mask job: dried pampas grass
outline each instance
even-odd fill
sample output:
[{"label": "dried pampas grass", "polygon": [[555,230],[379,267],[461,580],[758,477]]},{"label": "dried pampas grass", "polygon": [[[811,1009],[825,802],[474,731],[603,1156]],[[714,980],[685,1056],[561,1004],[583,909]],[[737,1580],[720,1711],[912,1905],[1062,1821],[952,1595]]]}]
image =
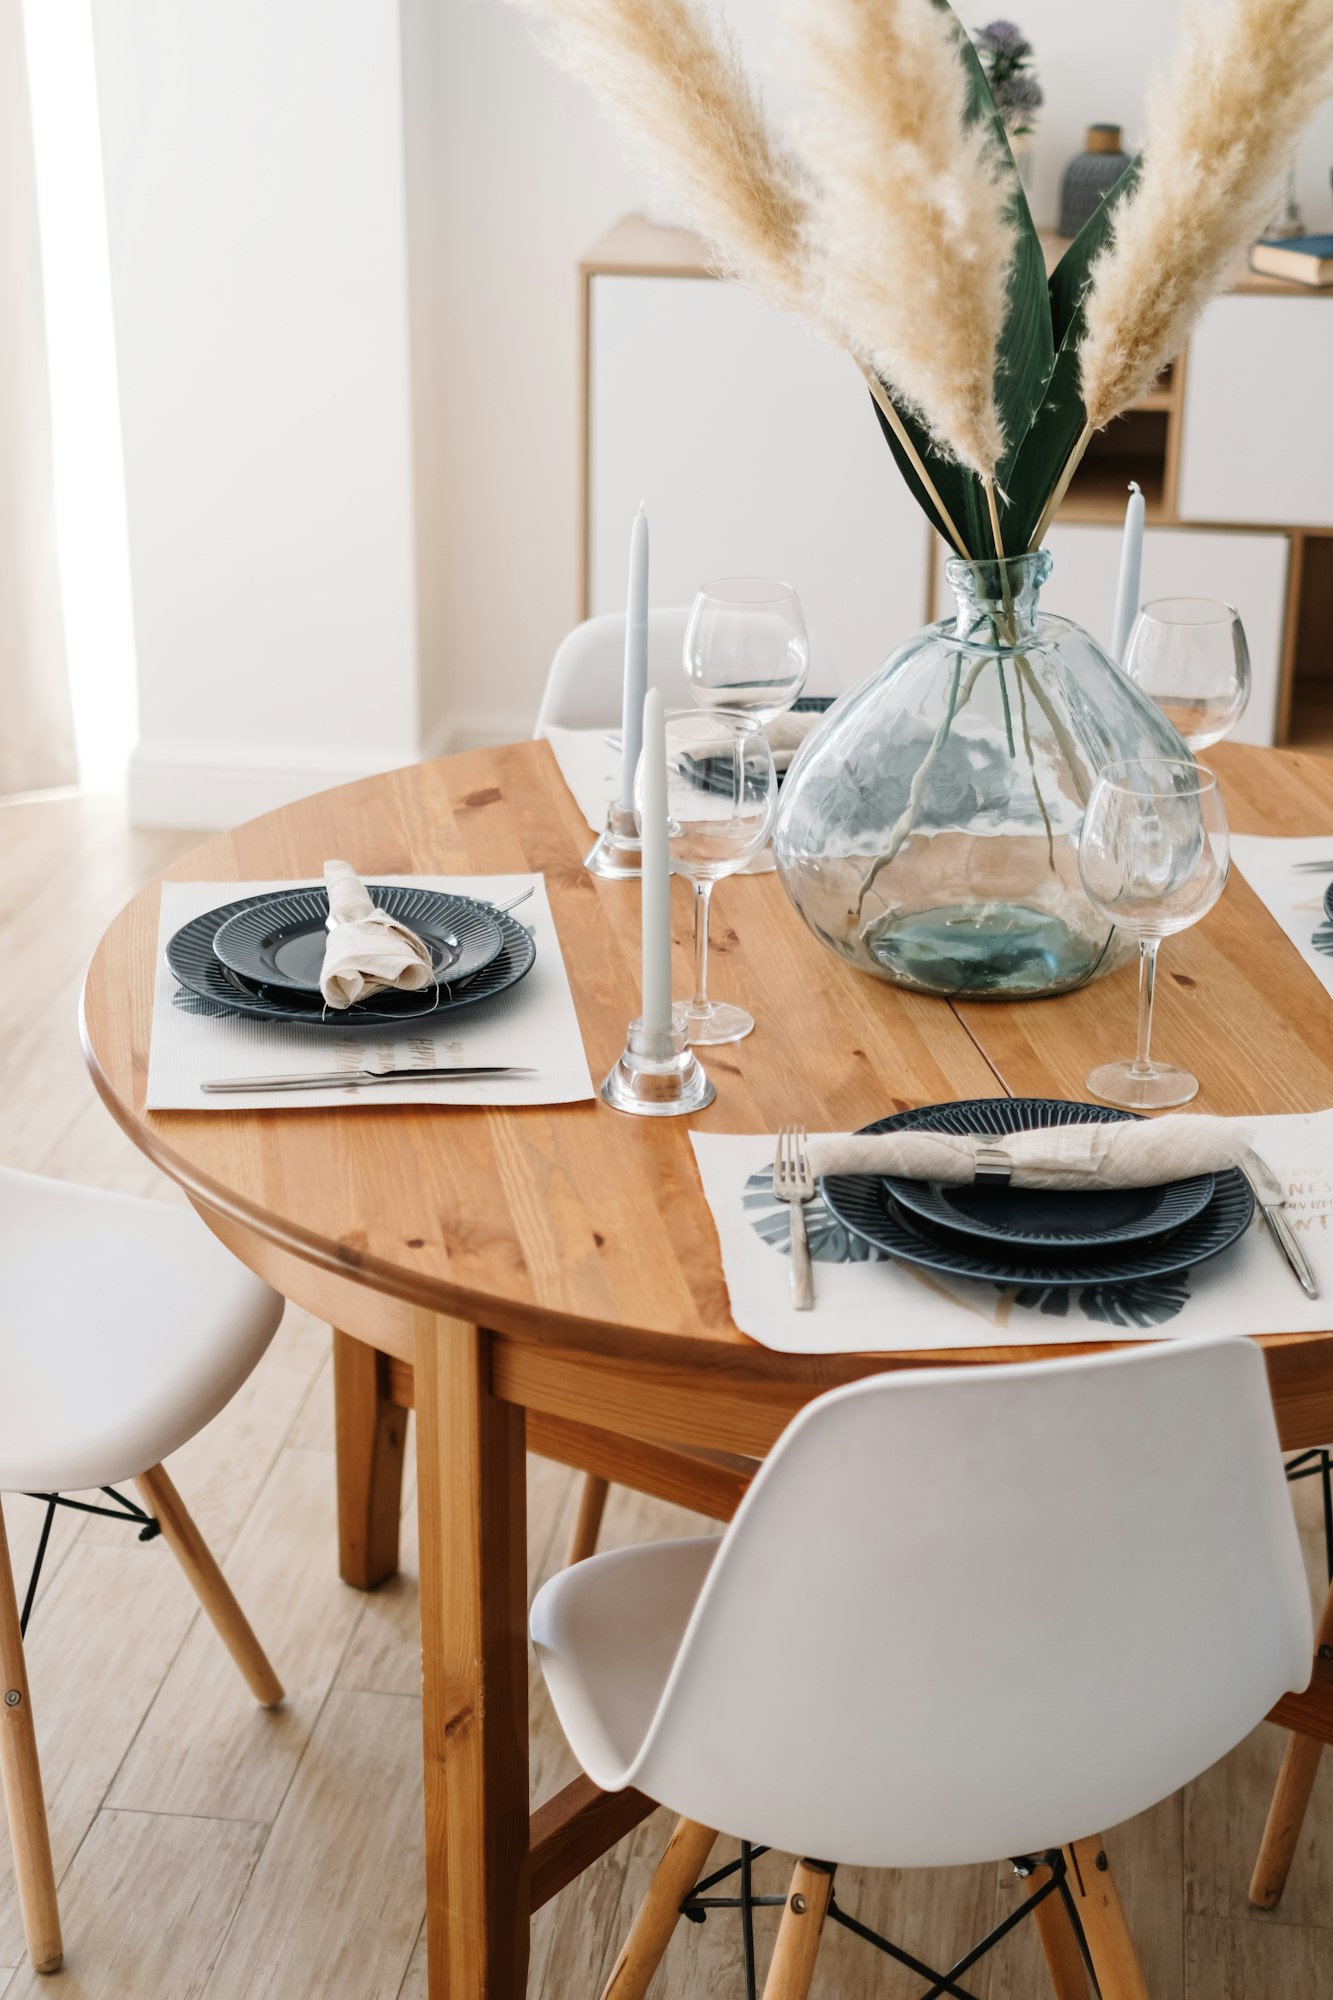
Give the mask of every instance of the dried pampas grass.
[{"label": "dried pampas grass", "polygon": [[799,167],[771,130],[727,33],[686,0],[519,0],[526,10],[553,25],[552,52],[569,72],[589,85],[645,164],[667,181],[685,204],[692,223],[713,245],[723,268],[791,310],[806,311],[803,236],[805,199]]},{"label": "dried pampas grass", "polygon": [[1150,97],[1141,179],[1116,212],[1111,243],[1092,266],[1080,357],[1081,387],[1090,432],[1100,428],[1149,388],[1178,351],[1199,313],[1268,218],[1277,181],[1290,162],[1298,134],[1333,85],[1333,0],[1231,0],[1219,10],[1188,0],[1177,58]]},{"label": "dried pampas grass", "polygon": [[847,343],[919,415],[944,455],[957,458],[991,484],[1007,442],[993,392],[1009,274],[1018,238],[1010,214],[1012,170],[984,121],[968,125],[968,84],[951,15],[919,0],[812,0],[803,19],[806,58],[803,72],[819,107],[801,126],[801,148],[821,192],[809,215],[810,288],[823,318],[840,328]]}]

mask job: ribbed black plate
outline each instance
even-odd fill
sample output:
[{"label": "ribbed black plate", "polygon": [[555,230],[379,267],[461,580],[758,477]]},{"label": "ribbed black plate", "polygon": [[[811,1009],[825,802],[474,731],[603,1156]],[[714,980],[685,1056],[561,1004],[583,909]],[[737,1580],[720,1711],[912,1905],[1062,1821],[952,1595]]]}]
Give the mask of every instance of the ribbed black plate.
[{"label": "ribbed black plate", "polygon": [[[1011,1187],[983,1183],[949,1184],[885,1176],[885,1186],[900,1206],[939,1228],[965,1236],[1043,1252],[1100,1248],[1166,1234],[1200,1213],[1214,1195],[1215,1175],[1204,1174],[1153,1188],[1096,1188],[1074,1191]],[[985,1126],[970,1121],[974,1114],[966,1105],[948,1104],[924,1107],[899,1115],[894,1129],[967,1134],[979,1132],[1012,1133],[1057,1124],[1120,1122],[1128,1115],[1108,1107],[1041,1100],[993,1100],[997,1112]]]},{"label": "ribbed black plate", "polygon": [[[1100,1250],[1039,1252],[996,1245],[988,1247],[935,1227],[906,1211],[893,1197],[884,1178],[868,1176],[832,1176],[821,1179],[820,1190],[828,1210],[853,1233],[895,1258],[951,1276],[1010,1286],[1078,1287],[1135,1282],[1185,1271],[1220,1253],[1242,1235],[1253,1215],[1253,1195],[1243,1175],[1233,1168],[1216,1176],[1213,1197],[1199,1213],[1168,1234],[1150,1240],[1109,1245]],[[1099,1122],[1124,1116],[1107,1108],[1052,1100],[986,1099],[930,1108],[957,1114],[955,1129],[999,1135],[1039,1124]],[[860,1128],[870,1134],[910,1128],[921,1114],[907,1111]]]},{"label": "ribbed black plate", "polygon": [[[327,939],[328,895],[324,887],[273,893],[221,923],[212,942],[216,958],[250,983],[311,994],[318,993]],[[502,948],[503,936],[496,913],[473,899],[422,888],[370,884],[367,890],[376,906],[413,931],[430,948],[435,975],[456,985],[474,976],[493,960]]]},{"label": "ribbed black plate", "polygon": [[502,946],[495,959],[472,979],[456,988],[447,984],[423,993],[385,992],[342,1012],[325,1009],[321,997],[251,984],[215,958],[212,941],[219,925],[235,913],[265,901],[266,897],[251,897],[206,913],[183,926],[168,943],[165,957],[174,976],[190,992],[228,1012],[257,1019],[282,1020],[325,1029],[395,1028],[415,1020],[434,1020],[504,992],[524,978],[536,960],[536,944],[525,927],[507,914],[492,912],[502,931]]}]

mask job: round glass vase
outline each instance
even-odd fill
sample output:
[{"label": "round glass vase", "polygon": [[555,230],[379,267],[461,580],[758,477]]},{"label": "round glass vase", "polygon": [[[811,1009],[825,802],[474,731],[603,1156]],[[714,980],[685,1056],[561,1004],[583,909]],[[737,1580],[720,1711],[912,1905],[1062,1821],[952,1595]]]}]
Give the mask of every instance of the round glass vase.
[{"label": "round glass vase", "polygon": [[1081,627],[1038,607],[1052,559],[1042,550],[1004,561],[947,563],[958,614],[923,630],[834,706],[794,759],[781,792],[772,844],[788,896],[812,931],[829,949],[867,973],[931,995],[952,998],[1038,998],[1074,989],[1125,961],[1132,945],[1093,909],[1080,884],[1077,850],[1084,809],[1098,771],[1119,758],[1189,758],[1173,726]]}]

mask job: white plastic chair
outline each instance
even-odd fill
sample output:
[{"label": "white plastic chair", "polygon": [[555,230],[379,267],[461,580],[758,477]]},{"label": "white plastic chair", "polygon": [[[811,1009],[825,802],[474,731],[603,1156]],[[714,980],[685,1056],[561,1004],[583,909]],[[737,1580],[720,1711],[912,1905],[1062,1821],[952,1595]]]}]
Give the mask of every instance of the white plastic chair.
[{"label": "white plastic chair", "polygon": [[[644,1993],[718,1829],[803,1856],[881,1867],[936,1867],[1023,1856],[1075,1914],[1060,1852],[1169,1795],[1239,1742],[1280,1696],[1310,1678],[1311,1610],[1260,1350],[1246,1340],[1167,1343],[1045,1364],[902,1372],[843,1387],[808,1406],[784,1433],[723,1536],[608,1552],[551,1578],[533,1603],[531,1633],[557,1713],[583,1769],[603,1789],[633,1786],[684,1816],[607,1990],[620,2000]],[[766,1994],[797,2000],[807,1992],[833,1877],[805,1862],[784,1916]],[[1070,1945],[1053,1900],[1040,1927],[1049,1955]]]},{"label": "white plastic chair", "polygon": [[[0,1169],[0,1491],[33,1492],[49,1502],[38,1567],[58,1494],[99,1487],[120,1504],[106,1510],[164,1536],[259,1703],[272,1706],[284,1698],[281,1685],[161,1462],[220,1412],[262,1357],[282,1316],[283,1300],[236,1261],[192,1214],[171,1207]],[[63,1959],[59,1917],[22,1635],[36,1586],[36,1569],[20,1614],[4,1525],[0,1516],[0,1764],[28,1951],[37,1971],[54,1971]],[[110,1490],[133,1477],[146,1513]]]},{"label": "white plastic chair", "polygon": [[[538,740],[551,728],[619,728],[622,712],[625,614],[615,612],[599,615],[575,627],[559,644],[551,665],[534,732]],[[688,607],[665,607],[649,611],[649,685],[660,689],[670,706],[688,706],[689,698],[682,667],[683,643],[689,615]],[[841,693],[841,681],[812,635],[810,671],[804,692],[809,695]]]}]

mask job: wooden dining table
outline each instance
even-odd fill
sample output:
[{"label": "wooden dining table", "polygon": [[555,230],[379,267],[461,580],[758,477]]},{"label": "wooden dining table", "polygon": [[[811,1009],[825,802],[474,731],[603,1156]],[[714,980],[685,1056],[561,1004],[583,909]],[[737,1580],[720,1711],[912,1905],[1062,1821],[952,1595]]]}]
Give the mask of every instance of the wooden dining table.
[{"label": "wooden dining table", "polygon": [[[525,1448],[725,1514],[736,1504],[734,1457],[761,1457],[805,1402],[840,1382],[890,1368],[1052,1356],[1053,1346],[896,1354],[891,1323],[881,1353],[776,1353],[738,1332],[687,1131],[772,1132],[781,1121],[841,1130],[922,1102],[1002,1094],[1082,1098],[1090,1066],[1134,1049],[1137,985],[1131,968],[1056,1000],[1010,1004],[933,1000],[858,974],[825,951],[802,925],[773,875],[724,882],[714,902],[714,986],[755,1014],[752,1037],[705,1053],[717,1100],[694,1120],[633,1120],[592,1101],[542,1109],[383,1106],[163,1112],[144,1109],[158,943],[158,887],[143,890],[108,929],[88,974],[82,1011],[86,1058],[103,1101],[137,1146],[180,1185],[213,1232],[275,1288],[335,1327],[341,1562],[347,1581],[369,1589],[395,1569],[405,1411],[417,1416],[429,1988],[434,2000],[515,2000],[525,1992],[531,1914],[653,1808],[636,1794],[603,1795],[584,1779],[534,1807],[528,1793]],[[315,796],[204,842],[169,872],[190,881],[289,880],[317,878],[328,855],[345,855],[365,874],[543,874],[595,1082],[608,1071],[637,1009],[640,950],[638,886],[595,879],[581,867],[590,834],[546,744],[527,743],[444,758]],[[1205,922],[1166,944],[1158,986],[1157,1047],[1200,1077],[1199,1111],[1266,1114],[1333,1107],[1333,1000],[1237,873]],[[1333,837],[1333,764],[1304,754],[1231,746],[1211,752],[1235,831]],[[1282,1443],[1296,1450],[1333,1438],[1333,1334],[1272,1337],[1264,1342]],[[675,990],[689,986],[691,917],[686,883],[673,884]],[[1332,1740],[1333,1689],[1318,1681],[1285,1715]],[[1275,1260],[1274,1290],[1292,1280]]]}]

